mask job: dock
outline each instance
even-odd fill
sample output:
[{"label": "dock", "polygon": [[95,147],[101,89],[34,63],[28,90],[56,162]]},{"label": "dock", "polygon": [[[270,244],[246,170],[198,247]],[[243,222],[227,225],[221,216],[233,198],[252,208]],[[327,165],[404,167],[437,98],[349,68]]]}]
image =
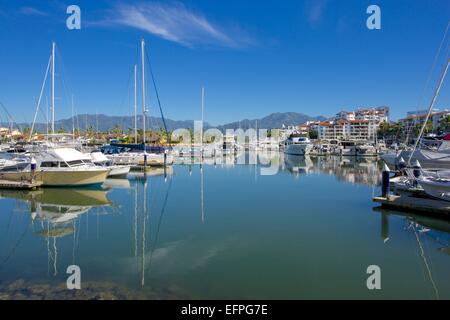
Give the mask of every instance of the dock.
[{"label": "dock", "polygon": [[41,181],[18,181],[4,180],[0,180],[0,188],[5,189],[13,189],[30,190],[35,189],[41,186],[44,183]]},{"label": "dock", "polygon": [[379,203],[384,207],[390,208],[402,211],[407,211],[425,213],[444,216],[448,218],[450,217],[450,202],[441,200],[421,197],[415,196],[412,194],[403,193],[399,195],[389,195],[389,198],[383,197],[374,197],[372,200],[375,202]]}]

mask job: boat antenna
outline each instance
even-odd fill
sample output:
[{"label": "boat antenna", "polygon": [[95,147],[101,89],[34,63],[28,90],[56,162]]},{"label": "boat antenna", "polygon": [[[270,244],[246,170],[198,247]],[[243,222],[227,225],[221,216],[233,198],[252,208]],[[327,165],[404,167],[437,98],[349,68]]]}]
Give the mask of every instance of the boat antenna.
[{"label": "boat antenna", "polygon": [[450,62],[450,58],[448,58],[447,61],[446,65],[441,75],[439,82],[432,99],[424,122],[421,129],[419,134],[415,142],[414,147],[409,157],[408,161],[408,165],[410,165],[410,162],[413,155],[422,136],[428,121],[431,114],[438,95],[445,77],[449,67]]}]

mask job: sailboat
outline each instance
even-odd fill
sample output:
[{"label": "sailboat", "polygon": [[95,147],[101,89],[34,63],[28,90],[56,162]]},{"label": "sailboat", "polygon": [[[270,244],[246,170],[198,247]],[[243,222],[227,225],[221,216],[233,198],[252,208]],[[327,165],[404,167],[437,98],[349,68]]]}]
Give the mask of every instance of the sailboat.
[{"label": "sailboat", "polygon": [[145,42],[142,38],[141,43],[141,64],[142,86],[142,120],[143,138],[142,145],[137,145],[137,125],[136,102],[136,64],[134,67],[134,91],[135,131],[135,143],[133,146],[143,150],[143,152],[127,151],[121,153],[122,149],[130,149],[131,145],[122,144],[117,144],[113,145],[119,152],[107,156],[114,164],[123,165],[159,166],[168,165],[173,164],[173,156],[166,149],[164,153],[155,153],[147,151],[146,140],[146,119],[148,111],[146,104],[145,77]]},{"label": "sailboat", "polygon": [[[447,201],[450,201],[450,175],[445,177],[440,175],[439,171],[421,170],[421,174],[416,179],[420,186],[422,187],[426,194],[432,197]],[[410,164],[417,151],[416,149],[419,142],[423,135],[426,124],[431,113],[445,77],[447,73],[450,63],[450,58],[449,58],[440,78],[439,83],[433,97],[425,120],[413,149],[410,154],[407,163]],[[446,164],[445,169],[450,169],[450,151],[447,156],[440,159],[443,164]],[[415,167],[420,167],[421,163],[417,159],[417,155],[416,157]]]},{"label": "sailboat", "polygon": [[[19,181],[24,180],[38,180],[43,182],[43,186],[81,186],[102,184],[105,180],[110,170],[106,168],[96,166],[85,158],[87,156],[73,148],[63,147],[53,144],[47,144],[39,147],[30,153],[28,165],[19,169],[12,166],[7,170],[3,170],[0,174],[0,179]],[[51,126],[53,135],[55,131],[55,83],[54,79],[55,73],[55,44],[53,41],[52,46],[52,51],[39,100],[40,101],[47,76],[49,67],[51,66],[51,91],[52,121]],[[30,141],[32,136],[37,113],[39,108],[39,102],[38,102],[30,136]]]}]

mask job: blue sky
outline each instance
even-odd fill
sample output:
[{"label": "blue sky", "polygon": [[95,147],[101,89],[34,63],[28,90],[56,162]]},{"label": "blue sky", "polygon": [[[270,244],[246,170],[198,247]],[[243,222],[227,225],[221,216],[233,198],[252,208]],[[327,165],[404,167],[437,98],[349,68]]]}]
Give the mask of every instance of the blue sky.
[{"label": "blue sky", "polygon": [[[427,88],[426,83],[438,48],[450,18],[450,2],[446,0],[408,1],[321,0],[301,1],[204,0],[192,1],[11,1],[0,0],[0,100],[19,122],[31,121],[50,53],[52,40],[57,44],[56,69],[56,119],[66,118],[71,115],[70,98],[73,93],[77,113],[102,113],[118,115],[132,114],[132,69],[138,58],[140,37],[146,39],[164,111],[166,117],[179,120],[200,119],[200,87],[206,87],[205,120],[214,125],[246,118],[259,118],[273,112],[295,111],[311,115],[330,116],[340,110],[350,110],[360,106],[389,105],[393,119],[401,117],[408,111],[427,107],[449,51],[449,34]],[[67,30],[66,25],[66,7],[75,3],[81,7],[81,30]],[[367,7],[375,3],[381,7],[381,30],[366,29]],[[446,80],[437,103],[438,108],[450,107],[450,87]],[[150,91],[150,114],[158,115],[153,91]]]}]

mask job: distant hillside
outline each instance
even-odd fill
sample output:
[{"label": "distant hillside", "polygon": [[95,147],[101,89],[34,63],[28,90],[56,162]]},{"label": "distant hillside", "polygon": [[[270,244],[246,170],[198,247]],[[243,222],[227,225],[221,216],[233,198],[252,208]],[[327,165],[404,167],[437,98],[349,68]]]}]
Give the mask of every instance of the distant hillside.
[{"label": "distant hillside", "polygon": [[[76,117],[55,121],[55,130],[58,130],[62,128],[68,132],[72,130],[73,125],[81,131],[85,131],[86,129],[92,127],[95,131],[98,124],[98,131],[103,132],[111,131],[114,127],[119,126],[124,131],[134,128],[134,116],[109,116],[102,114],[95,115],[91,114],[83,114]],[[191,120],[178,121],[169,119],[165,119],[168,130],[173,130],[179,128],[193,128],[194,122]],[[146,117],[146,129],[159,130],[159,128],[164,128],[162,118],[158,117]],[[36,123],[36,131],[41,132],[46,132],[46,123]],[[137,125],[138,129],[142,128],[142,117],[140,114],[137,118]],[[20,123],[19,125],[22,129],[26,127],[30,127],[30,123]],[[206,122],[205,127],[209,126]]]},{"label": "distant hillside", "polygon": [[281,128],[283,125],[288,126],[298,125],[306,122],[307,121],[322,121],[326,119],[326,118],[322,116],[314,117],[306,115],[301,113],[291,112],[286,112],[282,113],[278,112],[279,113],[273,113],[263,118],[259,119],[251,119],[253,120],[246,119],[239,121],[226,124],[217,127],[221,130],[241,128],[245,130],[249,128],[255,128],[255,127],[267,129],[277,128]]},{"label": "distant hillside", "polygon": [[[55,122],[55,130],[63,129],[70,133],[73,124],[82,131],[91,127],[96,130],[98,123],[98,130],[102,132],[111,131],[114,127],[119,126],[124,131],[134,128],[134,116],[109,116],[102,114],[97,115],[89,114],[83,114],[74,119],[72,118],[59,120]],[[283,126],[297,125],[309,121],[321,121],[327,119],[321,116],[315,117],[309,116],[301,113],[291,112],[285,112],[283,113],[274,113],[260,119],[246,119],[218,126],[217,128],[222,131],[229,129],[235,129],[240,128],[245,129],[258,127],[266,129],[279,128]],[[184,128],[193,129],[194,124],[194,120],[184,120],[180,121],[169,119],[165,119],[169,131],[180,128]],[[163,120],[159,117],[148,117],[146,123],[146,128],[154,130],[158,130],[163,127]],[[39,132],[46,132],[46,123],[37,123],[35,130]],[[138,129],[142,127],[142,116],[138,116]],[[19,123],[20,128],[23,129],[31,125],[28,123]],[[204,128],[206,129],[212,126],[205,122]],[[8,126],[6,123],[1,126]]]}]

